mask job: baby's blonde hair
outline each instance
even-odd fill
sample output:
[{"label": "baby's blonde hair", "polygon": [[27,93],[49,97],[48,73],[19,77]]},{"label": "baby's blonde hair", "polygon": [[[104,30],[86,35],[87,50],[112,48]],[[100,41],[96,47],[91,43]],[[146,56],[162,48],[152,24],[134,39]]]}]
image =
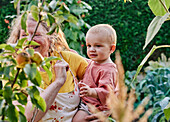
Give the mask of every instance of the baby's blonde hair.
[{"label": "baby's blonde hair", "polygon": [[90,33],[91,33],[95,34],[104,32],[108,35],[106,35],[108,39],[107,41],[111,44],[115,44],[116,46],[117,41],[117,37],[115,29],[110,25],[108,24],[99,24],[97,25],[96,25],[90,28],[87,33],[86,36]]}]

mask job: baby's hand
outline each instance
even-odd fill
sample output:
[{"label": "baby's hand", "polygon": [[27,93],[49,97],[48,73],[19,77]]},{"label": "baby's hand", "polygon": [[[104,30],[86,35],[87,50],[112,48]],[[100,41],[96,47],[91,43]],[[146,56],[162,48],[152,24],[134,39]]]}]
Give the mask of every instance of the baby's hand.
[{"label": "baby's hand", "polygon": [[78,86],[79,84],[80,93],[80,97],[88,97],[86,96],[91,97],[93,93],[93,88],[91,88],[87,85],[85,83],[79,82]]}]

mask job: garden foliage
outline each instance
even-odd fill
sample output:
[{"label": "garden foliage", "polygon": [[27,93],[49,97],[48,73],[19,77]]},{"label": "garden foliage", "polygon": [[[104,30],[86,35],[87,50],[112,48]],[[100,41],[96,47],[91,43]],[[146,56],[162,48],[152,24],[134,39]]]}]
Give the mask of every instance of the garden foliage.
[{"label": "garden foliage", "polygon": [[[82,12],[88,12],[88,9],[91,9],[89,5],[82,1],[81,2],[75,1],[68,1],[69,4],[72,4],[68,7],[65,2],[59,1],[42,1],[36,0],[26,1],[22,1],[16,0],[18,1],[14,1],[14,7],[16,8],[20,1],[21,9],[21,23],[21,28],[27,32],[26,23],[28,14],[31,13],[33,18],[37,21],[37,24],[30,40],[27,40],[27,37],[20,39],[18,39],[16,43],[12,44],[0,44],[0,48],[2,51],[0,54],[0,118],[2,121],[7,120],[13,122],[19,122],[17,121],[25,122],[27,121],[25,115],[24,116],[25,110],[24,106],[27,104],[27,98],[29,94],[32,103],[35,108],[34,111],[40,110],[45,112],[46,108],[46,104],[43,98],[41,97],[37,87],[42,85],[42,79],[38,69],[41,67],[47,72],[49,80],[53,79],[52,78],[52,74],[50,62],[52,60],[61,60],[57,57],[42,58],[41,54],[34,52],[34,50],[31,46],[39,45],[33,40],[37,28],[42,21],[45,21],[50,28],[47,34],[49,36],[54,33],[58,33],[60,26],[69,23],[70,29],[74,26],[80,29],[82,25],[79,21],[81,21],[81,17],[79,16]],[[19,105],[14,105],[14,100],[21,104]],[[28,87],[29,80],[33,85]],[[35,113],[31,121],[34,121]]]},{"label": "garden foliage", "polygon": [[[157,121],[165,121],[170,119],[170,113],[166,112],[169,109],[170,109],[168,106],[170,98],[170,74],[170,67],[155,67],[152,65],[149,66],[149,68],[145,68],[147,69],[146,74],[143,74],[143,79],[141,79],[137,78],[133,84],[136,90],[136,94],[137,100],[135,104],[135,106],[139,106],[137,105],[141,103],[141,101],[147,96],[151,97],[150,98],[148,105],[147,104],[146,109],[153,108],[153,112],[150,117],[149,120],[150,121],[156,122]],[[128,87],[129,85],[129,89],[131,88],[130,85],[131,82],[136,72],[137,71],[130,71],[132,72],[127,71],[125,77],[126,75],[126,79],[125,82]],[[157,64],[157,62],[152,61],[153,63]],[[166,108],[167,110],[165,110]],[[160,64],[161,66],[161,63]],[[151,70],[148,70],[149,69]]]},{"label": "garden foliage", "polygon": [[16,14],[16,10],[14,8],[12,3],[9,2],[11,1],[5,0],[1,0],[0,5],[0,44],[4,43],[8,37],[9,33],[9,30],[11,26],[11,22],[15,16]]},{"label": "garden foliage", "polygon": [[[135,108],[139,105],[144,98],[149,95],[150,99],[149,104],[145,107],[147,109],[152,107],[154,111],[149,119],[155,121],[169,119],[170,115],[168,112],[170,111],[169,101],[170,97],[169,84],[170,79],[169,76],[170,72],[169,67],[165,67],[165,66],[159,67],[147,69],[144,79],[137,80],[136,78],[148,59],[156,59],[163,50],[169,58],[169,48],[161,48],[164,47],[170,47],[168,46],[158,46],[161,45],[168,45],[170,37],[169,34],[169,21],[165,21],[169,18],[169,12],[160,10],[157,14],[152,2],[155,0],[144,1],[140,0],[136,1],[124,3],[124,1],[108,0],[93,0],[84,2],[80,0],[61,0],[57,1],[53,0],[47,0],[42,4],[38,4],[38,0],[21,1],[20,12],[22,13],[21,22],[22,29],[26,30],[26,25],[25,25],[28,12],[30,12],[35,20],[39,23],[44,19],[51,28],[47,34],[51,34],[58,31],[61,25],[71,48],[78,50],[82,55],[85,54],[83,46],[87,29],[91,26],[101,23],[107,23],[112,25],[116,29],[118,37],[117,49],[120,51],[125,70],[134,70],[138,66],[137,72],[126,72],[127,77],[125,81],[130,90],[132,86],[136,89],[137,100],[136,103],[133,91],[128,95],[133,99],[128,99],[129,105],[129,110],[133,110],[133,104],[135,101]],[[24,109],[21,105],[15,106],[13,105],[12,101],[16,100],[23,105],[27,105],[27,95],[30,95],[31,101],[35,107],[43,111],[46,109],[46,104],[40,96],[37,88],[41,83],[41,77],[38,71],[37,67],[42,67],[48,74],[50,79],[52,75],[49,69],[51,60],[60,60],[56,57],[45,58],[41,63],[37,65],[36,62],[27,63],[24,67],[18,67],[17,64],[16,58],[23,50],[32,57],[34,56],[34,50],[29,48],[25,49],[31,45],[38,45],[33,41],[25,43],[26,38],[22,38],[15,45],[2,44],[0,45],[0,49],[4,50],[0,56],[0,112],[1,120],[20,121],[24,122],[26,119],[24,115]],[[1,22],[7,24],[1,25],[0,32],[7,32],[9,24],[8,20],[3,16]],[[140,115],[143,111],[137,115],[130,113],[136,117],[129,119],[132,120],[140,117]],[[26,85],[29,79],[34,85],[29,87]],[[164,0],[168,9],[170,4],[168,0]],[[0,38],[1,43],[8,37],[5,36]],[[125,113],[126,104],[122,104],[122,109]],[[14,1],[14,6],[16,7],[19,0]],[[126,103],[126,97],[123,99],[118,99]],[[151,11],[151,9],[156,16],[155,18]],[[124,81],[123,73],[121,81]],[[128,96],[126,90],[125,91],[125,96]],[[3,9],[0,13],[5,13]],[[113,107],[111,102],[110,100],[110,106]],[[113,55],[111,59],[115,59]],[[12,12],[8,15],[13,15]],[[16,108],[20,109],[18,112]],[[147,114],[145,118],[149,117]],[[161,4],[155,4],[159,6]],[[92,5],[92,11],[90,11]],[[4,26],[6,30],[3,30]],[[145,50],[142,50],[144,46]],[[87,3],[91,5],[90,7]],[[7,9],[6,11],[11,11]],[[142,109],[144,109],[143,105]]]},{"label": "garden foliage", "polygon": [[[117,45],[116,49],[120,51],[125,71],[130,70],[135,70],[137,66],[141,63],[142,59],[146,56],[154,44],[155,45],[166,45],[170,43],[170,28],[169,30],[170,21],[168,21],[164,22],[161,28],[158,33],[153,39],[154,40],[150,42],[145,50],[143,50],[143,47],[145,43],[146,33],[147,33],[147,29],[149,25],[153,19],[155,15],[152,12],[148,5],[148,1],[146,0],[132,0],[132,2],[126,2],[125,4],[123,0],[84,0],[92,6],[92,11],[89,11],[89,16],[85,17],[85,21],[90,25],[92,26],[96,24],[103,23],[107,23],[112,25],[115,29],[117,33],[118,38]],[[159,57],[162,52],[168,57],[170,57],[170,48],[161,48],[163,49],[156,50],[152,55],[149,60],[155,60]],[[155,4],[158,6],[157,2],[159,2],[159,0],[155,1],[155,0],[150,0],[152,5],[152,1],[153,1],[153,8]],[[114,60],[114,55],[112,55],[112,59]],[[166,0],[166,1],[169,5],[168,0]]]}]

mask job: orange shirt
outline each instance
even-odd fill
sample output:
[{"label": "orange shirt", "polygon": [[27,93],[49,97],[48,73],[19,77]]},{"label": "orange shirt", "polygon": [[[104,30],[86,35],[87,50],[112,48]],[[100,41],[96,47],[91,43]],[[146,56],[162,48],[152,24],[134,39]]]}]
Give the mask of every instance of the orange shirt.
[{"label": "orange shirt", "polygon": [[[88,65],[87,61],[81,56],[75,53],[68,51],[61,51],[61,54],[66,62],[69,64],[69,67],[73,73],[75,77],[79,80],[83,79],[84,74],[86,70],[86,68]],[[66,81],[59,91],[59,93],[66,93],[70,92],[74,90],[74,86],[73,77],[70,71],[67,71],[67,76]],[[51,83],[49,80],[48,76],[46,72],[40,72],[43,80],[46,83],[41,86],[44,89]],[[52,83],[55,79],[55,74],[53,70],[52,71],[53,72]],[[55,56],[60,57],[58,53],[56,51],[54,55]],[[52,64],[52,68],[56,62],[57,61],[53,61]],[[48,85],[46,85],[47,83]]]}]

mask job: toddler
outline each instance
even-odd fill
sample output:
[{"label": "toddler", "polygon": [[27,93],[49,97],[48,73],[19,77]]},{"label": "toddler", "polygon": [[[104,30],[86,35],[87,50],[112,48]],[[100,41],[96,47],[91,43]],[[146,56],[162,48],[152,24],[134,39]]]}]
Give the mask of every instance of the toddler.
[{"label": "toddler", "polygon": [[108,109],[106,103],[106,99],[109,93],[108,87],[106,86],[111,85],[116,93],[118,90],[118,72],[116,66],[112,61],[110,57],[111,54],[115,51],[116,43],[117,38],[115,30],[109,25],[107,24],[98,24],[89,29],[86,35],[87,54],[90,59],[88,59],[88,63],[89,63],[87,68],[83,79],[79,84],[81,101],[78,112],[76,114],[73,119],[73,122],[86,122],[86,116],[90,115],[91,114],[86,103],[88,103],[92,104],[101,111],[107,111]]}]

